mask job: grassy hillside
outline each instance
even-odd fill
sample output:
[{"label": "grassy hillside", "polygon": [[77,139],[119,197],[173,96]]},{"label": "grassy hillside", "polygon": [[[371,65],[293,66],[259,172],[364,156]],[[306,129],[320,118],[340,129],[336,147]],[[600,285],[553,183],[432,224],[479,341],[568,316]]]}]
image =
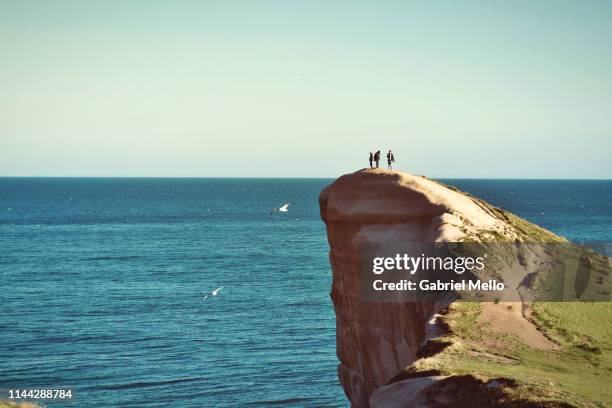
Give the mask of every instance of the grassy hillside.
[{"label": "grassy hillside", "polygon": [[[603,302],[585,302],[491,303],[461,302],[453,303],[438,319],[440,325],[446,329],[447,334],[429,341],[420,351],[419,359],[390,382],[419,377],[440,375],[446,377],[424,391],[430,406],[472,407],[476,406],[499,407],[612,407],[612,308],[612,302]],[[566,239],[451,186],[447,187],[472,197],[477,204],[508,224],[516,237],[513,241],[545,243],[567,243]],[[609,297],[610,260],[599,255],[590,255],[602,281],[603,298]],[[476,237],[479,242],[508,242],[508,236],[484,231],[482,236]]]},{"label": "grassy hillside", "polygon": [[594,407],[612,407],[612,389],[608,386],[612,375],[612,328],[609,324],[612,319],[612,304],[607,303],[539,303],[532,305],[531,319],[545,335],[559,345],[554,349],[540,349],[528,346],[515,335],[495,331],[488,322],[481,319],[483,303],[455,303],[442,319],[449,329],[449,334],[433,342],[452,344],[441,352],[428,358],[423,358],[407,369],[403,378],[435,374],[454,376],[464,382],[469,378],[468,384],[461,387],[471,393],[464,398],[471,403],[475,403],[477,399],[498,401],[499,406]]}]

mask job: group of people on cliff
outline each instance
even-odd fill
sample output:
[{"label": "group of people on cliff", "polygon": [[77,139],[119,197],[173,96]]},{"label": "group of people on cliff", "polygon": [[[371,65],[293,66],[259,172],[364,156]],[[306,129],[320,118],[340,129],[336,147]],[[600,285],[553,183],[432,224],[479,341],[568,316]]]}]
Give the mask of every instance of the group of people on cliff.
[{"label": "group of people on cliff", "polygon": [[[370,150],[369,156],[369,160],[370,168],[374,168],[373,162],[375,163],[375,167],[379,169],[380,154],[380,150],[379,150],[374,153],[373,154]],[[387,154],[388,168],[390,170],[392,170],[392,165],[395,161],[394,155],[393,154],[391,150],[389,150]]]}]

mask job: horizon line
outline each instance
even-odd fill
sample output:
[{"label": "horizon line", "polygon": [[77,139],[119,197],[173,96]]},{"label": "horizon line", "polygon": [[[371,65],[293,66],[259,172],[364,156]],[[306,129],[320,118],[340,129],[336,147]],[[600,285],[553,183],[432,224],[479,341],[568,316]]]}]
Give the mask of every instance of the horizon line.
[{"label": "horizon line", "polygon": [[[309,177],[305,176],[285,177],[263,176],[4,176],[0,175],[0,179],[254,179],[299,180],[314,180],[318,179],[325,180],[333,180],[343,176],[329,177]],[[433,177],[415,174],[415,175],[435,179],[458,180],[525,180],[574,181],[612,181],[612,178],[566,178],[534,177],[448,177],[444,176],[440,177]]]}]

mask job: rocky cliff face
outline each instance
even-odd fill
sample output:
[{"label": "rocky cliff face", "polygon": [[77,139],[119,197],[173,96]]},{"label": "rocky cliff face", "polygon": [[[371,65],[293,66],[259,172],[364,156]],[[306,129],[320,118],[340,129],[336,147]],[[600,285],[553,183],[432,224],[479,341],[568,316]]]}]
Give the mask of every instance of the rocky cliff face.
[{"label": "rocky cliff face", "polygon": [[563,239],[494,207],[472,196],[423,177],[379,169],[367,169],[340,177],[320,193],[320,212],[327,229],[333,278],[331,294],[337,318],[337,353],[339,360],[338,374],[342,385],[353,407],[394,406],[419,406],[415,399],[412,405],[405,403],[423,388],[445,377],[437,375],[424,376],[403,386],[394,382],[417,358],[426,339],[429,322],[441,306],[425,302],[363,302],[360,296],[360,249],[365,244],[383,244],[397,241],[430,242],[489,241],[501,239],[516,242],[533,239],[538,240],[563,241]]},{"label": "rocky cliff face", "polygon": [[362,303],[359,298],[360,289],[359,276],[360,261],[359,251],[363,243],[384,243],[398,240],[424,242],[455,241],[468,234],[475,234],[485,229],[503,231],[505,226],[470,198],[422,177],[377,169],[362,171],[342,176],[320,194],[321,218],[326,222],[333,276],[332,297],[337,318],[337,353],[340,361],[339,376],[345,391],[352,404],[357,407],[366,407],[371,393],[415,360],[418,347],[424,341],[426,325],[434,312],[434,305],[425,303]]}]

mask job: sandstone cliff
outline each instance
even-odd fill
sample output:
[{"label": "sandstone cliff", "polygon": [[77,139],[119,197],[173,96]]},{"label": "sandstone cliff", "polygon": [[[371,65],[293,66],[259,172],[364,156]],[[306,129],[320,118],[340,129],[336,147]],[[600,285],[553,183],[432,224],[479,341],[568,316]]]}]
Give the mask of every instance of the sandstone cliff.
[{"label": "sandstone cliff", "polygon": [[[547,333],[535,323],[545,324],[546,320],[524,304],[490,303],[477,306],[443,305],[430,302],[364,302],[360,295],[360,251],[364,244],[385,244],[398,241],[425,242],[564,242],[564,239],[470,195],[424,177],[379,169],[369,169],[342,176],[321,192],[320,199],[321,218],[326,223],[333,277],[331,294],[337,318],[337,353],[339,360],[338,375],[347,396],[353,407],[474,406],[477,394],[485,401],[498,400],[512,392],[516,384],[513,380],[494,378],[495,368],[502,362],[514,365],[513,348],[500,339],[499,344],[469,340],[470,333],[474,331],[492,338],[503,337],[518,339],[520,346],[538,351],[557,352],[566,344],[565,340],[554,340],[555,334],[552,329]],[[522,255],[518,266],[500,278],[518,286],[536,265],[538,254]],[[468,363],[460,365],[470,359],[491,362],[491,371],[485,366],[478,376]],[[544,403],[557,401],[543,391],[539,395]],[[471,400],[459,392],[458,388],[467,390]],[[465,316],[469,317],[470,327],[466,328]],[[599,278],[608,280],[608,275],[603,272]],[[462,398],[467,405],[459,404]],[[514,252],[509,256],[519,258]]]}]

